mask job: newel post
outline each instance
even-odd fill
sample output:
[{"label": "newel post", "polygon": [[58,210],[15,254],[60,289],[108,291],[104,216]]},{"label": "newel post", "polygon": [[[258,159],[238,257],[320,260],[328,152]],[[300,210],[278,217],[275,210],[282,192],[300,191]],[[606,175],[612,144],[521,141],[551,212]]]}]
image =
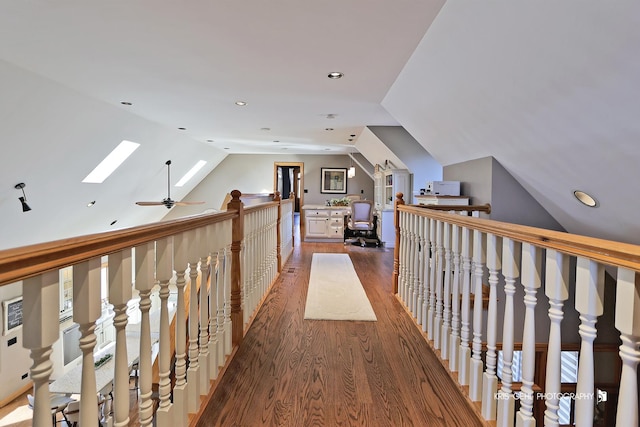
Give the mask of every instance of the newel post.
[{"label": "newel post", "polygon": [[240,199],[241,193],[239,190],[233,190],[231,193],[232,200],[227,204],[227,211],[233,210],[238,212],[238,217],[232,220],[231,267],[231,293],[230,297],[231,305],[232,340],[233,346],[238,346],[242,341],[244,330],[243,324],[242,299],[241,260],[240,256],[241,246],[244,234],[244,217],[243,204]]},{"label": "newel post", "polygon": [[275,191],[273,201],[278,201],[277,216],[276,232],[277,240],[276,248],[277,260],[277,270],[279,274],[282,269],[282,262],[281,249],[282,239],[281,230],[282,208],[282,202],[281,195],[279,191]]},{"label": "newel post", "polygon": [[396,199],[394,203],[394,224],[396,232],[395,234],[394,263],[392,281],[393,294],[397,294],[398,290],[399,262],[400,240],[400,228],[398,206],[405,204],[402,191],[396,194]]}]

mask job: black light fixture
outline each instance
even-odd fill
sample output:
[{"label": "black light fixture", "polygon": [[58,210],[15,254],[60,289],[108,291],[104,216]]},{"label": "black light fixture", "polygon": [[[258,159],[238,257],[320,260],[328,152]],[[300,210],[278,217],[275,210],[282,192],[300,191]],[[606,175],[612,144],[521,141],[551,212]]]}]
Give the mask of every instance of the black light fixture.
[{"label": "black light fixture", "polygon": [[23,183],[19,183],[14,186],[14,188],[21,190],[22,190],[23,194],[23,197],[19,197],[19,199],[22,205],[22,211],[25,212],[30,211],[31,209],[27,203],[26,194],[25,196],[24,187],[27,185]]}]

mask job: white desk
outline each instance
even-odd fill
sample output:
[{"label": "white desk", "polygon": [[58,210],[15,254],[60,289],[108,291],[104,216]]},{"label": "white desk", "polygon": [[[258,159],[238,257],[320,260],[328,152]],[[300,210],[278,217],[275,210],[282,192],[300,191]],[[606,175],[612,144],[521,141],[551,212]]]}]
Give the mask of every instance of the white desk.
[{"label": "white desk", "polygon": [[[101,394],[108,394],[111,390],[110,388],[114,379],[115,365],[115,341],[94,353],[94,360],[99,360],[103,355],[110,354],[114,355],[111,359],[96,369],[96,379],[97,391]],[[50,391],[54,393],[77,394],[81,393],[82,363],[69,371],[50,384]],[[127,336],[127,357],[129,370],[139,358],[140,341],[138,336]]]}]

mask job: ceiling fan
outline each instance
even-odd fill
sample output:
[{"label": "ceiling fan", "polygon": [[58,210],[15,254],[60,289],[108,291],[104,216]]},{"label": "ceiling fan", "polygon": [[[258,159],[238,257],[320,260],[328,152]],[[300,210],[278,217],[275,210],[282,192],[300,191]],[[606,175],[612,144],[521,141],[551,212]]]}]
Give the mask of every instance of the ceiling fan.
[{"label": "ceiling fan", "polygon": [[164,163],[167,165],[167,173],[168,177],[167,182],[167,197],[161,201],[140,201],[136,202],[137,205],[142,206],[164,206],[168,209],[170,209],[174,206],[178,206],[195,205],[202,204],[206,203],[202,201],[190,202],[174,201],[170,196],[170,170],[171,160],[169,160]]}]

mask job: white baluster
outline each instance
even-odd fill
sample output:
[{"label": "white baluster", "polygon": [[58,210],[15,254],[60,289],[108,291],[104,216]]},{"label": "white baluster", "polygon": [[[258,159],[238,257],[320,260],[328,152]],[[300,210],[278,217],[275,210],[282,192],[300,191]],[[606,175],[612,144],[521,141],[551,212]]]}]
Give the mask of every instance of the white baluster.
[{"label": "white baluster", "polygon": [[451,292],[452,270],[451,237],[451,225],[447,223],[443,223],[444,272],[443,291],[443,321],[441,329],[441,358],[444,360],[448,360],[450,347],[449,338],[451,326]]},{"label": "white baluster", "polygon": [[[33,382],[33,388],[34,404],[32,421],[34,426],[39,427],[51,426],[52,421],[51,414],[49,383],[50,376],[53,371],[53,365],[50,359],[52,351],[52,345],[59,339],[59,324],[58,320],[60,307],[58,270],[23,280],[22,290],[24,322],[22,333],[23,347],[30,350],[30,356],[33,361],[30,371],[30,377]],[[97,408],[94,415],[97,420]]]},{"label": "white baluster", "polygon": [[546,409],[544,415],[545,426],[558,426],[559,395],[561,391],[561,324],[563,317],[563,306],[568,297],[568,264],[569,258],[565,255],[554,250],[547,250],[546,261],[545,293],[549,300],[549,317],[551,321],[550,327],[545,386],[545,398]]},{"label": "white baluster", "polygon": [[219,231],[221,224],[218,223],[207,227],[207,233],[213,249],[211,252],[211,287],[209,293],[209,305],[210,309],[209,324],[209,349],[210,359],[209,371],[212,379],[217,379],[219,370],[218,351],[219,339],[217,334],[216,315],[218,293],[217,288],[223,284],[223,269],[221,263],[221,253],[223,250],[221,246],[221,237]]},{"label": "white baluster", "polygon": [[173,391],[174,421],[176,426],[184,426],[188,425],[188,407],[187,400],[188,396],[187,391],[188,389],[186,371],[187,367],[186,352],[186,341],[187,337],[186,328],[186,317],[184,292],[187,280],[188,257],[190,244],[187,233],[179,233],[173,237],[174,263],[174,268],[176,272],[177,301],[176,314],[176,330],[175,334],[176,340],[175,385]]},{"label": "white baluster", "polygon": [[[223,281],[222,286],[219,286],[217,290],[217,303],[216,316],[217,334],[219,342],[218,347],[218,362],[220,367],[224,366],[225,356],[225,327],[224,320],[225,290],[228,281],[230,283],[231,256],[232,256],[230,246],[224,248],[223,263]],[[239,327],[243,327],[243,325],[236,325]],[[246,313],[247,310],[243,311]]]},{"label": "white baluster", "polygon": [[519,275],[518,264],[519,257],[517,253],[519,247],[512,239],[503,238],[502,261],[503,266],[502,271],[505,278],[505,301],[502,339],[503,343],[502,349],[503,353],[502,385],[498,402],[497,417],[497,426],[513,426],[514,421],[515,397],[512,391],[513,373],[512,369],[514,345],[514,296],[516,289],[515,284],[516,280]]},{"label": "white baluster", "polygon": [[160,329],[158,362],[159,370],[159,405],[156,414],[156,419],[158,427],[170,427],[174,425],[172,402],[171,401],[171,379],[170,381],[171,370],[170,326],[168,308],[168,299],[170,294],[169,283],[173,276],[173,236],[156,241],[156,277],[159,283],[160,289],[159,293],[160,301]]},{"label": "white baluster", "polygon": [[597,335],[596,327],[597,317],[603,314],[604,286],[604,269],[598,262],[579,257],[577,261],[576,277],[575,306],[580,315],[581,323],[579,329],[579,333],[582,338],[578,368],[578,379],[576,388],[575,413],[576,426],[592,426],[594,418],[595,393],[594,378],[594,349],[593,342]]},{"label": "white baluster", "polygon": [[401,228],[403,235],[401,250],[402,254],[402,278],[403,296],[402,300],[407,308],[410,308],[409,269],[409,247],[410,235],[408,219],[408,212],[401,212],[401,218],[402,224]]},{"label": "white baluster", "polygon": [[484,238],[484,234],[478,230],[474,230],[473,245],[473,257],[474,269],[473,273],[474,293],[473,324],[472,357],[470,361],[470,371],[469,396],[472,401],[480,401],[482,397],[482,371],[483,367],[482,358],[482,318],[483,314],[482,295],[482,282],[483,278],[485,257]]},{"label": "white baluster", "polygon": [[190,244],[188,249],[189,271],[189,308],[188,331],[188,339],[189,343],[188,350],[188,357],[189,363],[187,371],[187,405],[189,413],[196,413],[200,405],[200,396],[199,398],[200,382],[199,350],[198,343],[198,324],[199,320],[198,313],[198,292],[197,288],[198,268],[198,260],[197,249],[194,244],[196,238],[195,231],[188,231],[188,237]]},{"label": "white baluster", "polygon": [[487,338],[486,369],[483,378],[482,413],[483,417],[487,420],[496,420],[496,406],[497,378],[496,374],[497,360],[496,346],[497,338],[497,297],[498,271],[501,267],[498,238],[490,232],[487,236],[487,266],[489,270],[489,283],[490,287],[489,302],[487,318]]},{"label": "white baluster", "polygon": [[406,278],[406,263],[404,247],[406,240],[406,233],[404,221],[405,213],[403,212],[398,212],[399,218],[398,217],[400,239],[399,240],[399,251],[398,249],[399,257],[398,280],[398,294],[403,304],[407,305]]},{"label": "white baluster", "polygon": [[208,285],[210,274],[208,239],[208,235],[205,229],[196,229],[196,241],[197,249],[200,255],[200,273],[199,310],[199,324],[200,328],[199,341],[200,391],[200,395],[208,395],[210,384],[209,363],[210,364],[208,327],[209,329],[209,306]]},{"label": "white baluster", "polygon": [[618,273],[616,293],[615,326],[621,333],[622,342],[619,352],[622,364],[616,420],[616,426],[639,426],[637,370],[640,359],[640,315],[640,278],[637,272],[620,267]]},{"label": "white baluster", "polygon": [[418,295],[416,308],[417,320],[417,324],[422,326],[424,331],[426,328],[426,318],[425,293],[425,238],[424,217],[416,216],[417,225],[418,249],[417,253],[418,259],[417,263],[418,275]]},{"label": "white baluster", "polygon": [[525,309],[525,316],[522,343],[522,383],[520,395],[520,408],[516,416],[516,426],[521,427],[536,427],[536,421],[533,416],[535,361],[536,344],[535,329],[535,309],[537,302],[536,294],[541,285],[541,252],[536,246],[526,243],[522,243],[522,283],[525,293],[524,299]]},{"label": "white baluster", "polygon": [[[219,360],[219,348],[221,345],[221,339],[224,337],[219,337],[218,332],[216,310],[218,303],[218,289],[223,286],[224,280],[224,269],[223,265],[224,259],[224,249],[218,249],[220,250],[215,252],[215,256],[214,267],[215,274],[212,273],[212,286],[210,293],[210,300],[209,302],[211,309],[209,328],[209,350],[211,355],[210,362],[210,373],[212,373],[215,380],[218,376],[219,368],[222,364]],[[215,278],[215,284],[213,281],[214,276]]]},{"label": "white baluster", "polygon": [[139,390],[140,394],[139,409],[139,416],[141,427],[151,427],[153,420],[152,381],[152,351],[149,313],[151,306],[150,294],[155,282],[154,276],[155,264],[155,243],[143,244],[135,247],[135,286],[139,293],[140,298],[139,307],[141,313],[140,328],[139,380]]},{"label": "white baluster", "polygon": [[114,319],[113,323],[116,333],[114,385],[113,387],[114,401],[114,426],[119,427],[129,426],[129,368],[127,352],[126,326],[128,322],[127,305],[132,296],[132,270],[131,249],[127,249],[108,255],[109,293],[109,300],[114,308]]},{"label": "white baluster", "polygon": [[460,227],[456,225],[451,225],[452,229],[452,235],[451,239],[452,243],[453,269],[454,272],[452,282],[452,316],[450,337],[449,368],[452,372],[457,372],[459,368],[459,354],[458,350],[460,345],[460,287],[461,273],[460,238]]},{"label": "white baluster", "polygon": [[[231,243],[229,243],[226,254],[225,273],[225,280],[223,289],[220,289],[225,293],[222,300],[219,293],[219,301],[223,301],[224,329],[224,348],[223,346],[224,356],[219,360],[224,361],[227,355],[230,355],[232,350],[232,332],[231,311]],[[227,232],[230,237],[231,233],[231,222],[227,223],[228,230]],[[242,324],[237,326],[242,328]],[[231,238],[227,241],[231,242]]]},{"label": "white baluster", "polygon": [[96,342],[95,329],[95,322],[102,315],[101,302],[101,271],[101,258],[94,258],[88,261],[82,262],[73,266],[73,321],[78,324],[81,333],[80,348],[83,354],[82,359],[82,372],[80,414],[80,424],[85,425],[95,425],[98,415],[98,409],[95,398],[97,391],[93,353]]},{"label": "white baluster", "polygon": [[429,300],[427,320],[428,321],[427,328],[427,332],[429,339],[433,341],[435,339],[434,332],[435,327],[434,325],[435,321],[436,301],[436,272],[437,268],[436,261],[436,220],[430,219],[429,233],[431,246],[430,251],[430,257],[429,294]]},{"label": "white baluster", "polygon": [[429,290],[430,286],[429,282],[431,266],[430,265],[430,254],[431,244],[429,236],[429,219],[426,217],[421,218],[422,229],[422,254],[421,256],[423,272],[422,271],[423,282],[422,313],[422,331],[427,333],[428,325],[428,312]]},{"label": "white baluster", "polygon": [[471,351],[470,346],[470,304],[471,282],[471,253],[472,246],[470,229],[463,227],[462,230],[461,254],[462,260],[462,290],[461,313],[461,328],[459,354],[459,365],[458,382],[462,385],[469,385]]},{"label": "white baluster", "polygon": [[409,249],[410,247],[409,260],[409,264],[410,272],[409,276],[410,286],[409,301],[410,311],[413,317],[416,318],[417,302],[417,298],[419,290],[417,283],[418,283],[417,273],[418,247],[418,238],[416,228],[416,216],[409,213],[407,213],[409,218],[410,236]]},{"label": "white baluster", "polygon": [[434,282],[436,295],[436,301],[434,323],[434,349],[441,349],[441,335],[443,315],[443,282],[444,258],[443,235],[443,225],[442,221],[436,221],[436,250],[435,263],[436,277]]}]

